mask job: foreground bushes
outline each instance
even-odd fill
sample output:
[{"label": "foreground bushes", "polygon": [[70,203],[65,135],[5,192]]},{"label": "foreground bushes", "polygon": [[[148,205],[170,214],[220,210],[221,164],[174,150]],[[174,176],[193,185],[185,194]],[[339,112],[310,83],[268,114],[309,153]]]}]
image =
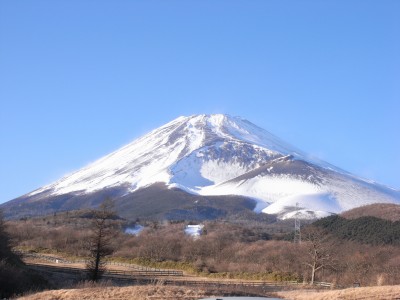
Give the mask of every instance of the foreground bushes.
[{"label": "foreground bushes", "polygon": [[0,212],[0,299],[11,297],[11,296],[25,292],[41,286],[45,286],[46,282],[39,276],[26,268],[20,258],[11,251],[11,241],[10,236],[6,230],[6,226]]},{"label": "foreground bushes", "polygon": [[47,282],[39,275],[32,271],[27,269],[23,266],[9,263],[5,260],[0,260],[0,299],[6,298],[26,292],[31,291],[38,290],[45,287],[48,287]]}]

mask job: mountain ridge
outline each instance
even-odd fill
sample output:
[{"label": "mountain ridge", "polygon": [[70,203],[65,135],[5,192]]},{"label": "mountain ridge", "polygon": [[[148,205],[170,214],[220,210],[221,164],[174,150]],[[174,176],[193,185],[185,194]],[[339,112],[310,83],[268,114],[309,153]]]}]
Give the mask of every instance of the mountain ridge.
[{"label": "mountain ridge", "polygon": [[[120,198],[156,184],[162,183],[171,188],[176,188],[200,196],[226,196],[233,195],[249,198],[256,201],[255,211],[276,214],[282,219],[293,217],[295,204],[299,203],[300,210],[296,213],[305,218],[316,218],[346,210],[362,205],[379,202],[400,203],[400,192],[358,177],[328,163],[311,157],[278,137],[244,119],[227,115],[217,114],[215,115],[194,115],[187,117],[180,117],[156,129],[121,148],[70,174],[51,184],[45,186],[12,201],[16,205],[20,203],[45,202],[55,198],[60,199],[67,196],[86,198],[91,194],[109,190],[116,198]],[[4,204],[6,208],[13,205]]]}]

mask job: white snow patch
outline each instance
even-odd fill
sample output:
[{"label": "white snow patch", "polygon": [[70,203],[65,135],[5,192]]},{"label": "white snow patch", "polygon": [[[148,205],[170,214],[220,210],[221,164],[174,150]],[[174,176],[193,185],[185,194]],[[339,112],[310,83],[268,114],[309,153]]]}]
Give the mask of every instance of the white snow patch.
[{"label": "white snow patch", "polygon": [[257,199],[267,202],[274,202],[281,198],[299,194],[311,194],[320,192],[320,187],[314,184],[296,178],[288,175],[283,175],[281,176],[258,176],[250,179],[237,182],[228,182],[215,186],[203,188],[199,193],[203,195],[240,195]]},{"label": "white snow patch", "polygon": [[134,235],[139,235],[144,229],[145,228],[141,225],[136,225],[132,227],[127,227],[124,232],[127,234]]},{"label": "white snow patch", "polygon": [[279,219],[285,220],[286,219],[292,219],[296,218],[304,220],[310,220],[323,218],[332,215],[332,213],[324,211],[315,211],[303,209],[301,210],[289,212],[279,216]]},{"label": "white snow patch", "polygon": [[286,211],[295,209],[297,203],[301,209],[316,211],[323,211],[333,213],[337,213],[341,211],[340,205],[338,205],[337,200],[331,195],[327,193],[315,193],[313,194],[303,194],[293,195],[281,198],[276,201],[262,211],[263,212],[269,214],[278,214]]},{"label": "white snow patch", "polygon": [[203,223],[198,225],[187,225],[184,230],[185,234],[189,235],[195,238],[200,236],[202,234],[204,227]]}]

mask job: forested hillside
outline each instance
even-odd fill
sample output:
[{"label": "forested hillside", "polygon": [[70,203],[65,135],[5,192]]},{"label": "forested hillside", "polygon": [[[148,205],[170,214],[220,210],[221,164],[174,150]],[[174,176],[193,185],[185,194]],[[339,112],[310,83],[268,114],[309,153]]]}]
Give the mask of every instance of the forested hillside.
[{"label": "forested hillside", "polygon": [[366,216],[353,219],[347,219],[337,215],[333,215],[319,220],[313,223],[314,226],[320,227],[342,239],[360,242],[365,244],[378,245],[400,245],[400,221],[394,222],[370,216]]}]

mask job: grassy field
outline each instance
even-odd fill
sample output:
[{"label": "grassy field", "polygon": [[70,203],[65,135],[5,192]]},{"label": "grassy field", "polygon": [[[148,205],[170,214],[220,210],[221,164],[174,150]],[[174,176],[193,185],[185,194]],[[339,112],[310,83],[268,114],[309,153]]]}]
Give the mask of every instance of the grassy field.
[{"label": "grassy field", "polygon": [[[126,299],[130,300],[181,299],[199,299],[205,297],[216,297],[219,295],[213,295],[205,290],[194,289],[185,287],[167,286],[142,286],[120,287],[83,287],[82,288],[47,291],[29,295],[19,298],[21,300],[69,300],[82,299],[91,300],[114,299],[118,300]],[[341,290],[328,291],[300,290],[281,292],[276,293],[278,297],[283,299],[302,300],[330,300],[334,299],[347,300],[367,300],[371,299],[388,300],[400,299],[400,286],[380,286],[378,287],[373,287],[353,288]]]},{"label": "grassy field", "polygon": [[166,299],[198,299],[207,296],[211,296],[202,290],[196,290],[184,287],[166,286],[132,286],[130,287],[94,287],[75,289],[66,289],[46,291],[19,298],[21,300],[72,300],[81,299],[90,300],[111,299],[120,300],[125,299],[129,300]]},{"label": "grassy field", "polygon": [[391,300],[400,299],[400,286],[379,286],[375,287],[349,288],[348,289],[327,291],[303,290],[279,292],[278,291],[277,295],[282,298],[286,299],[297,300],[330,300],[334,299],[347,300]]},{"label": "grassy field", "polygon": [[[186,287],[166,286],[142,286],[120,287],[88,287],[82,286],[81,288],[71,289],[52,290],[29,295],[19,298],[21,300],[73,300],[78,299],[93,300],[114,299],[119,300],[126,299],[130,300],[181,299],[199,299],[205,297],[217,297],[206,290],[196,289]],[[334,299],[347,300],[389,300],[400,299],[400,286],[383,286],[379,287],[373,287],[353,288],[341,290],[326,291],[306,290],[302,290],[279,292],[275,294],[282,299],[301,300],[330,300]]]}]

